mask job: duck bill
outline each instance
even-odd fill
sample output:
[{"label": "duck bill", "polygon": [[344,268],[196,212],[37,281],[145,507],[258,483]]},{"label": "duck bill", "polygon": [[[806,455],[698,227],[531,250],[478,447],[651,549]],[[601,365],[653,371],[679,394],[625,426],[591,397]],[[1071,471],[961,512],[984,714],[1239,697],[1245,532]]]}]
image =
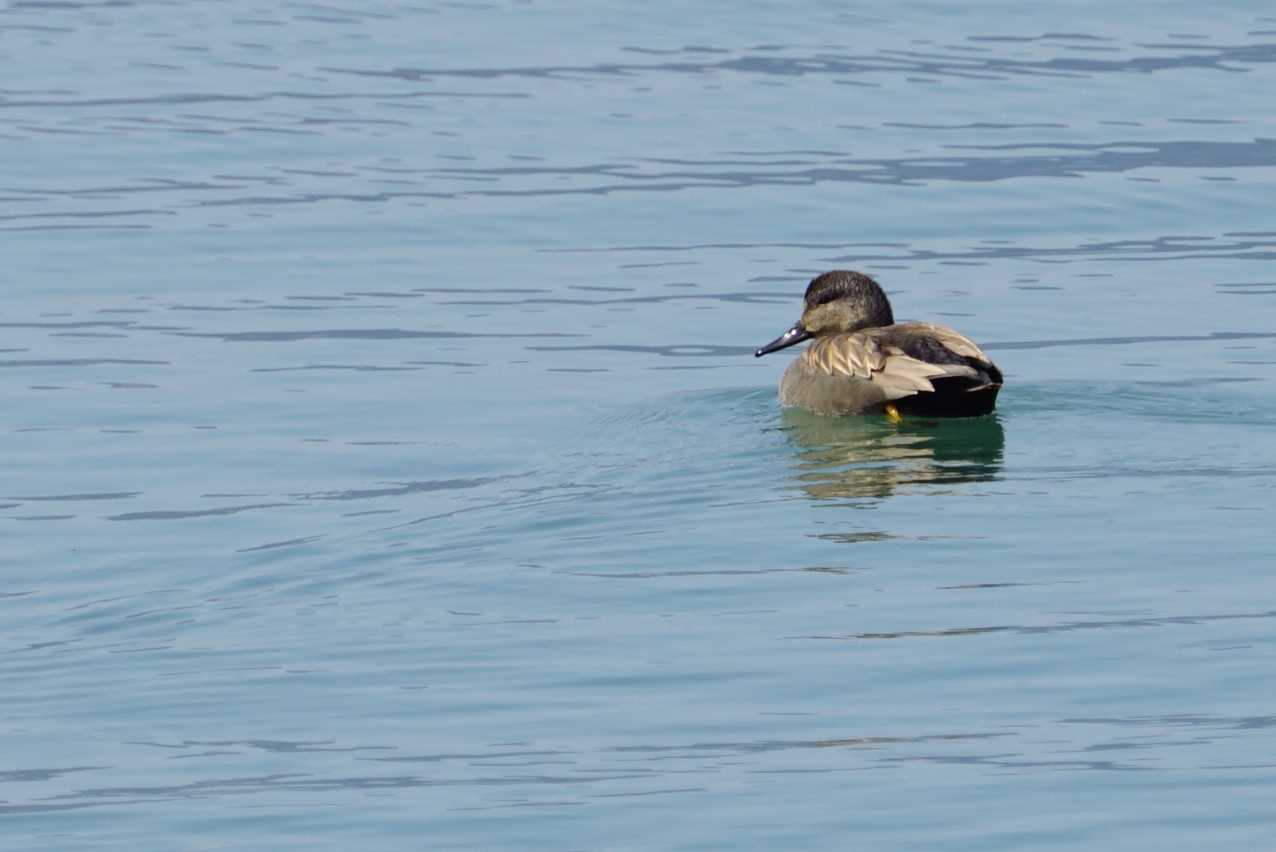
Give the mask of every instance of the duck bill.
[{"label": "duck bill", "polygon": [[779,337],[755,351],[755,357],[760,357],[767,354],[778,351],[805,341],[813,336],[799,321]]}]

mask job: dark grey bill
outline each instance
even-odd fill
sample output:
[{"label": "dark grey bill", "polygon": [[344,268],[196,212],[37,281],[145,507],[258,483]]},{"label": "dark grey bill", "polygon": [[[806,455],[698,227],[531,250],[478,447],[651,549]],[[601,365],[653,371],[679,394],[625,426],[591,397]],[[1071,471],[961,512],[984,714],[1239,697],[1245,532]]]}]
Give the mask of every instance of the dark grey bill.
[{"label": "dark grey bill", "polygon": [[800,343],[814,336],[809,332],[798,322],[779,337],[754,352],[756,358]]}]

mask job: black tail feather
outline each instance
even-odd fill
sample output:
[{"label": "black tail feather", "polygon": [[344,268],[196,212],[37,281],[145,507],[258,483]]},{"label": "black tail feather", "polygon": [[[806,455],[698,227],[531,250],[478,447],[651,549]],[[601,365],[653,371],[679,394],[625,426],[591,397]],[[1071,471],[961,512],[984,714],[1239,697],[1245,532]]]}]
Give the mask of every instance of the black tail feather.
[{"label": "black tail feather", "polygon": [[932,378],[933,392],[923,392],[896,400],[894,404],[901,413],[930,417],[971,417],[989,414],[994,410],[996,398],[1000,388],[1000,372],[996,370],[996,376],[991,375],[993,367],[982,381],[964,377]]}]

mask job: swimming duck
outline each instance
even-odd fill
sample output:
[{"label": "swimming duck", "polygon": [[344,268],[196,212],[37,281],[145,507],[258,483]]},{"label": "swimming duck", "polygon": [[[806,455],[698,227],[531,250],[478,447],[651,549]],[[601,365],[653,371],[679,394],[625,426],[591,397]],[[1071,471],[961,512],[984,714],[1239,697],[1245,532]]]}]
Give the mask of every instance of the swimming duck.
[{"label": "swimming duck", "polygon": [[756,358],[814,338],[814,342],[790,364],[779,383],[780,404],[828,415],[884,413],[895,422],[905,414],[953,417],[977,416],[991,412],[1003,381],[1002,373],[975,343],[951,328],[924,322],[895,323],[889,300],[877,282],[861,272],[836,270],[815,277],[806,288],[802,317],[787,332],[754,352]]}]

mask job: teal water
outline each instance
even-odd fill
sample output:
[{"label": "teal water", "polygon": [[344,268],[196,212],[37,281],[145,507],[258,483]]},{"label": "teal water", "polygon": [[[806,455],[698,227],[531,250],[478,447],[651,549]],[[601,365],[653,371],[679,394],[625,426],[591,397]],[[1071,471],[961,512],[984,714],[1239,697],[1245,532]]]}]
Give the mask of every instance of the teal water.
[{"label": "teal water", "polygon": [[[739,4],[365,3],[32,2],[0,8],[0,242],[5,260],[0,315],[0,835],[4,849],[1261,849],[1276,832],[1276,706],[1270,685],[1276,626],[1271,509],[1276,477],[1276,217],[1276,16],[1260,4],[925,4]],[[948,322],[982,343],[1008,376],[995,417],[946,423],[819,418],[778,409],[774,388],[788,356],[750,357],[795,319],[806,280],[835,266],[870,271],[890,292],[898,316]]]}]

